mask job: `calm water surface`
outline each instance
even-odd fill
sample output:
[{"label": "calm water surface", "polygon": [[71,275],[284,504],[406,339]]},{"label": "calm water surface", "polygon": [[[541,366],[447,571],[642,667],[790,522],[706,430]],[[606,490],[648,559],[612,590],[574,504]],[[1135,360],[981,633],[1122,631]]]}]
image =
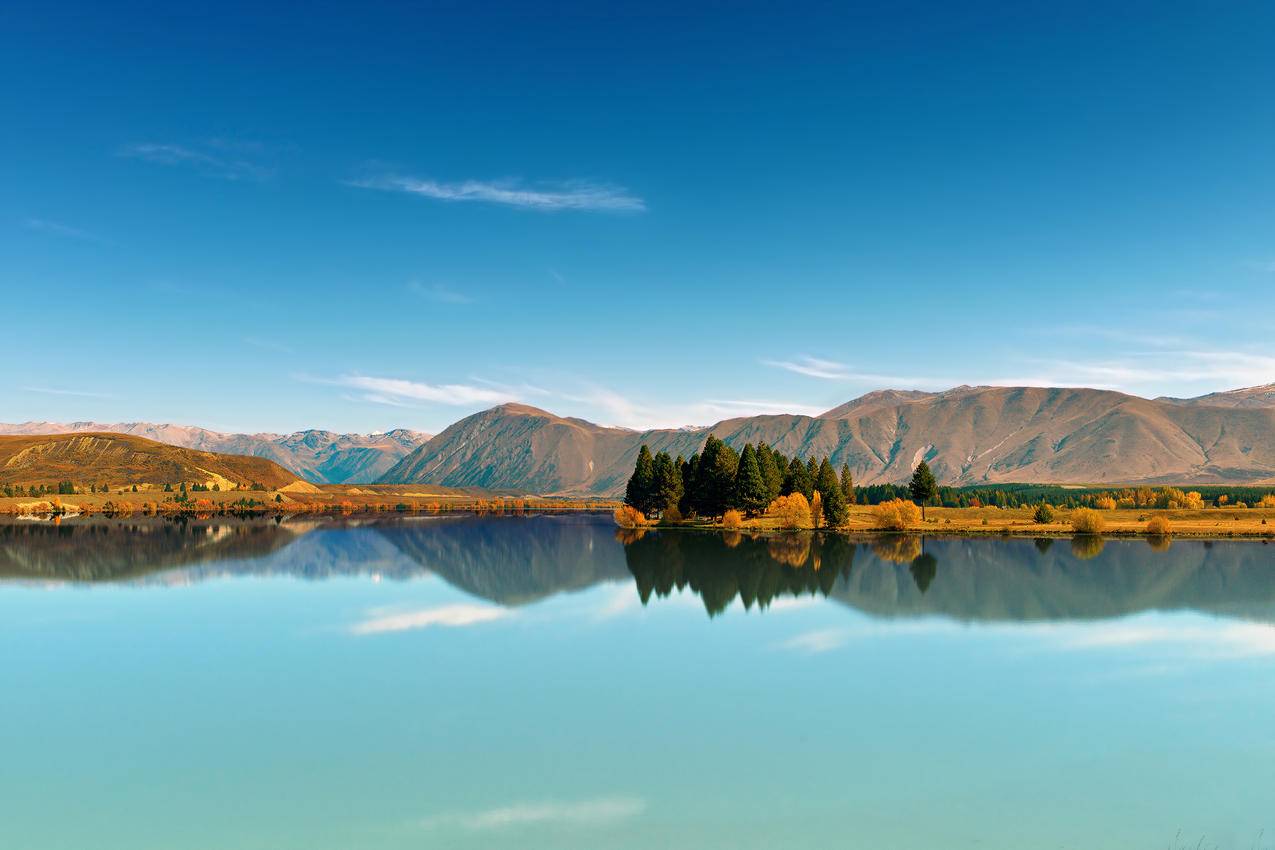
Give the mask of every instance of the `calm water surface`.
[{"label": "calm water surface", "polygon": [[407,519],[375,523],[197,522],[184,526],[124,521],[0,524],[0,847],[26,850],[262,848],[914,848],[1127,848],[1275,847],[1275,548],[1258,542],[1082,543],[1017,540],[770,541],[684,531],[619,537],[608,518],[579,517]]}]

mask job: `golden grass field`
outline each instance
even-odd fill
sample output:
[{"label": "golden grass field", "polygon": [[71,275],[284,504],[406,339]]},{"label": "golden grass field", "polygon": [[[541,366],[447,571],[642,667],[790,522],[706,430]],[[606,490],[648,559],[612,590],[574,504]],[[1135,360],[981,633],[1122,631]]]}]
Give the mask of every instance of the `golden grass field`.
[{"label": "golden grass field", "polygon": [[189,492],[189,502],[178,504],[176,492],[165,492],[159,487],[142,485],[136,493],[129,488],[109,493],[0,497],[0,515],[45,515],[55,511],[69,513],[217,513],[240,509],[245,499],[256,504],[250,509],[263,513],[347,513],[401,511],[420,513],[444,511],[482,511],[487,512],[611,510],[618,504],[613,500],[597,499],[578,500],[507,496],[420,485],[306,485],[304,489],[236,490]]},{"label": "golden grass field", "polygon": [[[1160,516],[1169,520],[1172,536],[1209,538],[1224,537],[1275,537],[1275,508],[1208,508],[1203,510],[1121,509],[1097,511],[1105,524],[1101,534],[1109,536],[1149,536],[1146,525],[1153,517]],[[1071,511],[1057,507],[1053,523],[1039,524],[1033,520],[1034,507],[1000,509],[992,507],[972,508],[950,508],[930,507],[926,509],[927,520],[910,525],[905,531],[909,533],[964,535],[1069,536],[1076,534],[1070,523]],[[855,505],[850,507],[850,520],[842,530],[849,533],[879,533],[877,518],[870,506]],[[778,523],[767,516],[744,520],[742,530],[779,531]]]}]

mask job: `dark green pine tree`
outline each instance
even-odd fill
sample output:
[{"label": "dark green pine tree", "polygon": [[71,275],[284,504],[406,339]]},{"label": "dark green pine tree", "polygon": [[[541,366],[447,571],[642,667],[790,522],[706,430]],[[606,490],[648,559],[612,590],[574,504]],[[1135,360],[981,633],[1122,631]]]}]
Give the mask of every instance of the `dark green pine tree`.
[{"label": "dark green pine tree", "polygon": [[675,462],[666,452],[662,451],[655,456],[653,467],[652,511],[658,511],[662,516],[668,512],[670,508],[676,509],[681,499],[683,487],[680,468],[682,463],[680,456]]},{"label": "dark green pine tree", "polygon": [[775,453],[763,442],[758,444],[757,452],[759,468],[766,488],[766,501],[767,505],[780,495],[783,479],[783,471],[777,466]]},{"label": "dark green pine tree", "polygon": [[855,496],[854,485],[851,471],[847,463],[842,465],[840,473],[840,487],[846,506],[855,504]]},{"label": "dark green pine tree", "polygon": [[925,508],[927,503],[937,495],[937,483],[927,463],[923,459],[916,468],[909,484],[909,492],[912,500],[920,505],[922,509],[922,518],[925,522]]},{"label": "dark green pine tree", "polygon": [[807,458],[807,471],[809,478],[812,483],[812,492],[813,490],[813,482],[817,479],[819,467],[819,465],[814,455],[812,455]]},{"label": "dark green pine tree", "polygon": [[790,462],[782,488],[783,494],[802,493],[809,501],[813,495],[813,478],[810,474],[807,464],[803,463],[798,456],[794,456]]},{"label": "dark green pine tree", "polygon": [[716,437],[710,435],[707,439],[701,455],[695,478],[696,490],[694,498],[694,509],[697,514],[707,517],[721,516],[729,507],[733,496],[734,479],[739,456],[732,449]]},{"label": "dark green pine tree", "polygon": [[819,467],[818,475],[816,479],[815,488],[821,495],[823,516],[826,525],[831,528],[838,528],[844,525],[848,518],[848,511],[837,475],[829,459],[825,457]]},{"label": "dark green pine tree", "polygon": [[683,518],[692,516],[695,512],[696,477],[699,464],[699,453],[694,453],[689,460],[685,461],[681,469],[681,477],[683,488],[683,493],[678,506]]},{"label": "dark green pine tree", "polygon": [[635,469],[626,486],[625,503],[630,506],[645,514],[651,505],[654,482],[654,461],[647,445],[642,443],[635,465]]},{"label": "dark green pine tree", "polygon": [[744,511],[746,515],[753,516],[761,512],[768,504],[766,486],[757,458],[757,453],[752,444],[746,444],[740,456],[734,481],[733,506]]}]

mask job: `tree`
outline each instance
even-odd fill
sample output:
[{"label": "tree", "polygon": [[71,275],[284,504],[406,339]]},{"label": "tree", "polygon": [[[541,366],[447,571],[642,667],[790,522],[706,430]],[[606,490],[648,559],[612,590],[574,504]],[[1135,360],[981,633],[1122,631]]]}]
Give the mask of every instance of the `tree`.
[{"label": "tree", "polygon": [[732,449],[719,439],[710,435],[707,439],[702,452],[696,474],[694,504],[695,512],[706,517],[721,516],[729,507],[733,497],[734,483],[738,457]]},{"label": "tree", "polygon": [[682,486],[682,494],[679,500],[678,507],[679,512],[684,518],[694,513],[693,498],[696,470],[699,464],[699,456],[696,452],[689,460],[681,462],[680,475]]},{"label": "tree", "polygon": [[653,480],[651,492],[651,502],[648,514],[657,511],[662,515],[672,509],[676,509],[682,497],[683,485],[681,474],[682,460],[679,456],[675,462],[666,452],[662,451],[656,455],[653,466]]},{"label": "tree", "polygon": [[840,473],[840,486],[846,505],[854,505],[856,500],[852,475],[848,464],[843,464]]},{"label": "tree", "polygon": [[831,528],[838,528],[844,525],[848,518],[848,511],[839,480],[828,458],[825,458],[820,465],[815,485],[816,491],[820,493],[822,511],[825,524]]},{"label": "tree", "polygon": [[776,462],[776,454],[763,442],[758,444],[757,451],[759,468],[766,488],[767,503],[774,500],[781,492],[784,474],[784,470],[779,467]]},{"label": "tree", "polygon": [[937,494],[937,483],[927,463],[923,459],[916,468],[909,484],[909,492],[913,501],[921,505],[921,516],[923,523],[925,520],[925,507],[928,501],[932,500]]},{"label": "tree", "polygon": [[740,456],[734,481],[733,504],[748,516],[753,516],[761,512],[768,504],[766,485],[757,458],[757,453],[752,444],[746,444]]},{"label": "tree", "polygon": [[624,502],[644,514],[648,513],[654,486],[654,461],[647,445],[642,443],[639,451],[634,471],[627,484]]},{"label": "tree", "polygon": [[770,503],[766,512],[767,516],[774,518],[780,528],[789,529],[801,529],[808,528],[810,524],[810,505],[802,494],[794,493],[778,497]]},{"label": "tree", "polygon": [[788,495],[795,493],[801,493],[809,501],[813,496],[813,478],[809,475],[808,468],[798,457],[794,456],[789,465],[782,487],[782,495]]}]

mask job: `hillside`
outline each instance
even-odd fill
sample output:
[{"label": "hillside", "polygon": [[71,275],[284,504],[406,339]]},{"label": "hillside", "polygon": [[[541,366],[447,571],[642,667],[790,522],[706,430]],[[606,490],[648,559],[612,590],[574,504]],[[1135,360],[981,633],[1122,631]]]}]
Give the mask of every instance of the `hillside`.
[{"label": "hillside", "polygon": [[107,433],[71,434],[34,436],[0,436],[0,484],[53,485],[67,479],[78,485],[100,484],[158,486],[185,483],[217,484],[221,489],[258,483],[272,489],[301,485],[296,475],[268,459],[192,450],[132,436]]},{"label": "hillside", "polygon": [[176,446],[206,451],[268,458],[312,483],[373,483],[401,458],[429,439],[430,435],[406,429],[398,429],[376,434],[344,434],[314,429],[283,435],[267,433],[249,434],[224,433],[193,426],[136,422],[106,424],[95,422],[58,423],[42,421],[0,425],[0,435],[31,435],[85,433],[115,433],[136,436]]},{"label": "hillside", "polygon": [[460,420],[406,456],[383,476],[382,481],[520,489],[538,494],[621,494],[640,445],[690,457],[710,432],[738,449],[746,442],[764,441],[786,454],[830,456],[835,465],[848,464],[859,484],[901,482],[924,457],[942,482],[952,484],[1023,482],[1071,484],[1134,483],[1264,483],[1275,479],[1275,404],[1261,404],[1262,388],[1219,395],[1245,403],[1218,403],[1210,396],[1190,400],[1146,399],[1106,390],[1026,387],[961,387],[938,393],[886,391],[869,394],[818,416],[770,415],[728,419],[707,428],[635,432],[562,417],[526,405],[506,404]]}]

